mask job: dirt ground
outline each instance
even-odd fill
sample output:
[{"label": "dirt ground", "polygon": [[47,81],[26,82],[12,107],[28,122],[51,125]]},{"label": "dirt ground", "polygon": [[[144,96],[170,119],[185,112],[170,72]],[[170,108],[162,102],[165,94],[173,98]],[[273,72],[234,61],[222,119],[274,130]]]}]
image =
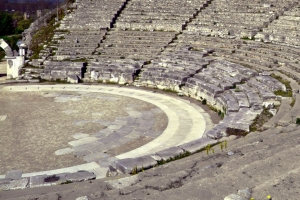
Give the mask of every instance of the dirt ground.
[{"label": "dirt ground", "polygon": [[[108,95],[102,95],[103,98],[94,98],[93,95],[82,95],[78,93],[68,93],[26,92],[2,92],[0,96],[0,106],[1,104],[0,116],[6,116],[5,120],[0,122],[0,174],[5,174],[8,170],[21,169],[25,173],[61,168],[86,163],[82,158],[76,157],[72,154],[56,156],[54,152],[60,149],[69,147],[68,142],[74,140],[73,135],[77,133],[94,134],[106,127],[96,122],[99,120],[114,121],[116,117],[124,116],[128,115],[123,108],[130,107],[135,104],[140,111],[155,108],[154,105],[135,99],[120,96]],[[161,121],[157,121],[156,126],[161,129],[166,127],[167,122],[165,114],[160,116]],[[144,145],[144,141],[140,144],[134,146]]]},{"label": "dirt ground", "polygon": [[6,64],[7,66],[6,60],[2,60],[0,63],[0,82],[5,82],[6,78],[6,73],[7,69],[5,68],[7,68]]}]

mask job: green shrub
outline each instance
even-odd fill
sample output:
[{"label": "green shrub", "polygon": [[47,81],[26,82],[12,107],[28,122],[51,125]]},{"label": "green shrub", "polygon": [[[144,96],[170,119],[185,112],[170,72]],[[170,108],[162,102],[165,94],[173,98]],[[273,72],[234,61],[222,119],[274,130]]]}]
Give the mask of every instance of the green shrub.
[{"label": "green shrub", "polygon": [[277,95],[285,97],[292,97],[293,95],[291,86],[289,81],[284,79],[281,77],[272,73],[271,76],[272,77],[276,79],[286,86],[286,91],[279,90],[275,91],[274,92],[275,95]]},{"label": "green shrub", "polygon": [[300,125],[300,118],[298,116],[296,119],[296,124],[299,125]]},{"label": "green shrub", "polygon": [[290,105],[292,108],[295,104],[295,98],[292,98],[292,103],[291,101]]},{"label": "green shrub", "polygon": [[[55,24],[55,20],[56,14],[53,14],[47,21],[47,25],[42,27],[39,29],[37,31],[33,37],[29,48],[32,50],[33,50],[33,54],[31,57],[31,59],[38,59],[40,51],[43,49],[43,45],[48,44],[49,44],[53,37],[56,29],[57,28],[59,27],[59,23]],[[60,10],[59,17],[59,19],[62,19],[64,17],[64,13],[63,10]]]},{"label": "green shrub", "polygon": [[167,88],[168,89],[163,89],[164,93],[165,92],[177,93],[177,92],[171,89]]}]

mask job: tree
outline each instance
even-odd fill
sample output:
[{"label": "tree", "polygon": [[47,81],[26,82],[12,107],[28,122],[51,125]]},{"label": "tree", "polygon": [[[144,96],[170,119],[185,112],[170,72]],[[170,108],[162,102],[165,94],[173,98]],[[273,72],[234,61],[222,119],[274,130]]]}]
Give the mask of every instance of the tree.
[{"label": "tree", "polygon": [[12,15],[12,19],[17,22],[18,22],[24,19],[24,16],[22,12],[18,11],[14,12]]},{"label": "tree", "polygon": [[26,19],[28,20],[22,20],[17,23],[17,28],[16,26],[15,32],[16,34],[21,33],[26,29],[29,27],[32,22],[32,20],[30,19]]},{"label": "tree", "polygon": [[0,36],[12,34],[14,29],[13,28],[13,20],[11,15],[6,12],[2,11],[0,11]]}]

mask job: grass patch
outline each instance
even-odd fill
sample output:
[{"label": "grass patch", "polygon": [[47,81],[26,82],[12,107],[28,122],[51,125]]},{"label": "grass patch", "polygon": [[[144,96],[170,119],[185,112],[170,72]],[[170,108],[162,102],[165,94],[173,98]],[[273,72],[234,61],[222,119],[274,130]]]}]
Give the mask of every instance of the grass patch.
[{"label": "grass patch", "polygon": [[260,131],[263,124],[270,120],[273,116],[268,110],[269,109],[264,108],[261,114],[256,116],[256,117],[253,121],[253,122],[250,126],[250,132],[259,131]]},{"label": "grass patch", "polygon": [[[222,120],[224,118],[225,114],[225,113],[220,110],[219,110],[211,105],[210,104],[206,104],[207,106],[208,107],[213,111],[217,113],[218,113],[218,114],[221,118]],[[224,108],[223,110],[225,110]]]},{"label": "grass patch", "polygon": [[229,137],[231,135],[240,136],[246,136],[248,132],[243,130],[235,129],[236,128],[227,127],[226,129],[226,133]]},{"label": "grass patch", "polygon": [[290,81],[284,79],[280,76],[276,75],[273,73],[272,72],[271,77],[272,77],[276,79],[281,82],[281,83],[285,85],[286,89],[286,91],[279,90],[275,91],[274,92],[275,95],[278,95],[284,97],[291,97],[293,96],[292,89],[290,83]]},{"label": "grass patch", "polygon": [[276,90],[275,92],[274,90],[274,94],[278,96],[287,97],[292,97],[293,94],[291,90],[284,91],[280,90]]},{"label": "grass patch", "polygon": [[291,101],[290,105],[292,108],[295,104],[295,98],[292,98],[292,103]]},{"label": "grass patch", "polygon": [[248,36],[245,36],[240,39],[247,40],[255,40],[254,36],[253,35],[250,39]]},{"label": "grass patch", "polygon": [[185,152],[170,158],[166,160],[163,160],[157,161],[157,165],[160,165],[170,162],[184,158],[191,155],[192,154],[188,151]]},{"label": "grass patch", "polygon": [[[56,14],[53,14],[47,21],[47,25],[44,26],[37,30],[37,31],[33,37],[31,43],[29,47],[32,51],[33,49],[33,54],[31,57],[31,59],[38,59],[40,51],[43,50],[43,46],[49,44],[51,41],[54,35],[55,31],[59,26],[60,25],[59,23],[55,24],[55,20]],[[59,14],[59,19],[61,19],[64,17],[64,13],[62,10]]]},{"label": "grass patch", "polygon": [[61,183],[61,185],[73,183],[72,181],[68,180],[66,181]]},{"label": "grass patch", "polygon": [[171,89],[163,89],[164,92],[177,93],[177,92]]},{"label": "grass patch", "polygon": [[68,84],[67,80],[57,79],[54,81],[60,84]]}]

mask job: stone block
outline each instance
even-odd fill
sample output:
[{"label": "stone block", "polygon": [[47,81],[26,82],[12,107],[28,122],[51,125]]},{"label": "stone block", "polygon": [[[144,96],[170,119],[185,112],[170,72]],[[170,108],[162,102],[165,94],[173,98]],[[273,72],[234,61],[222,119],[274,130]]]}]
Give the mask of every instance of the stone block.
[{"label": "stone block", "polygon": [[9,190],[20,189],[24,189],[28,186],[28,182],[29,182],[28,178],[21,178],[23,179],[13,180],[5,179],[4,181],[0,181],[0,190]]},{"label": "stone block", "polygon": [[78,83],[79,78],[78,77],[77,75],[73,74],[69,74],[67,77],[67,82],[72,83]]},{"label": "stone block", "polygon": [[96,179],[98,179],[103,178],[107,176],[107,171],[109,170],[105,167],[106,168],[102,167],[98,167],[100,168],[93,169],[93,173],[96,175]]},{"label": "stone block", "polygon": [[5,177],[6,179],[17,180],[22,178],[22,172],[23,174],[22,170],[10,170],[12,171],[8,171]]},{"label": "stone block", "polygon": [[11,179],[0,179],[0,190],[7,190],[8,186],[11,182]]},{"label": "stone block", "polygon": [[202,138],[195,140],[184,144],[179,146],[179,147],[185,151],[187,151],[191,153],[195,153],[196,151],[201,149],[205,147],[209,144],[211,145],[217,143],[218,141],[212,139],[206,138]]},{"label": "stone block", "polygon": [[183,149],[182,149],[178,147],[171,147],[173,148],[166,149],[155,153],[155,156],[159,155],[158,156],[162,158],[160,159],[167,160],[171,158],[175,158],[174,157],[183,153],[184,153]]},{"label": "stone block", "polygon": [[87,196],[84,196],[76,198],[76,200],[88,200],[88,197]]},{"label": "stone block", "polygon": [[58,174],[56,175],[42,175],[30,177],[30,179],[29,184],[30,188],[38,187],[49,186],[56,185],[66,181],[66,174]]},{"label": "stone block", "polygon": [[135,167],[137,167],[138,170],[142,169],[142,166],[145,170],[145,168],[149,168],[156,165],[157,163],[158,162],[151,157],[152,156],[147,155],[145,156],[134,158],[128,158],[122,159],[115,161],[117,169],[124,174],[128,174],[132,172]]},{"label": "stone block", "polygon": [[84,156],[83,159],[87,162],[99,161],[101,159],[110,157],[106,154],[101,152],[99,152],[97,153],[89,154]]},{"label": "stone block", "polygon": [[224,198],[224,200],[246,200],[246,199],[236,194],[230,194],[230,195]]},{"label": "stone block", "polygon": [[66,180],[69,181],[75,182],[79,182],[83,181],[88,180],[96,179],[96,175],[94,173],[86,171],[78,171],[78,172],[66,174]]}]

